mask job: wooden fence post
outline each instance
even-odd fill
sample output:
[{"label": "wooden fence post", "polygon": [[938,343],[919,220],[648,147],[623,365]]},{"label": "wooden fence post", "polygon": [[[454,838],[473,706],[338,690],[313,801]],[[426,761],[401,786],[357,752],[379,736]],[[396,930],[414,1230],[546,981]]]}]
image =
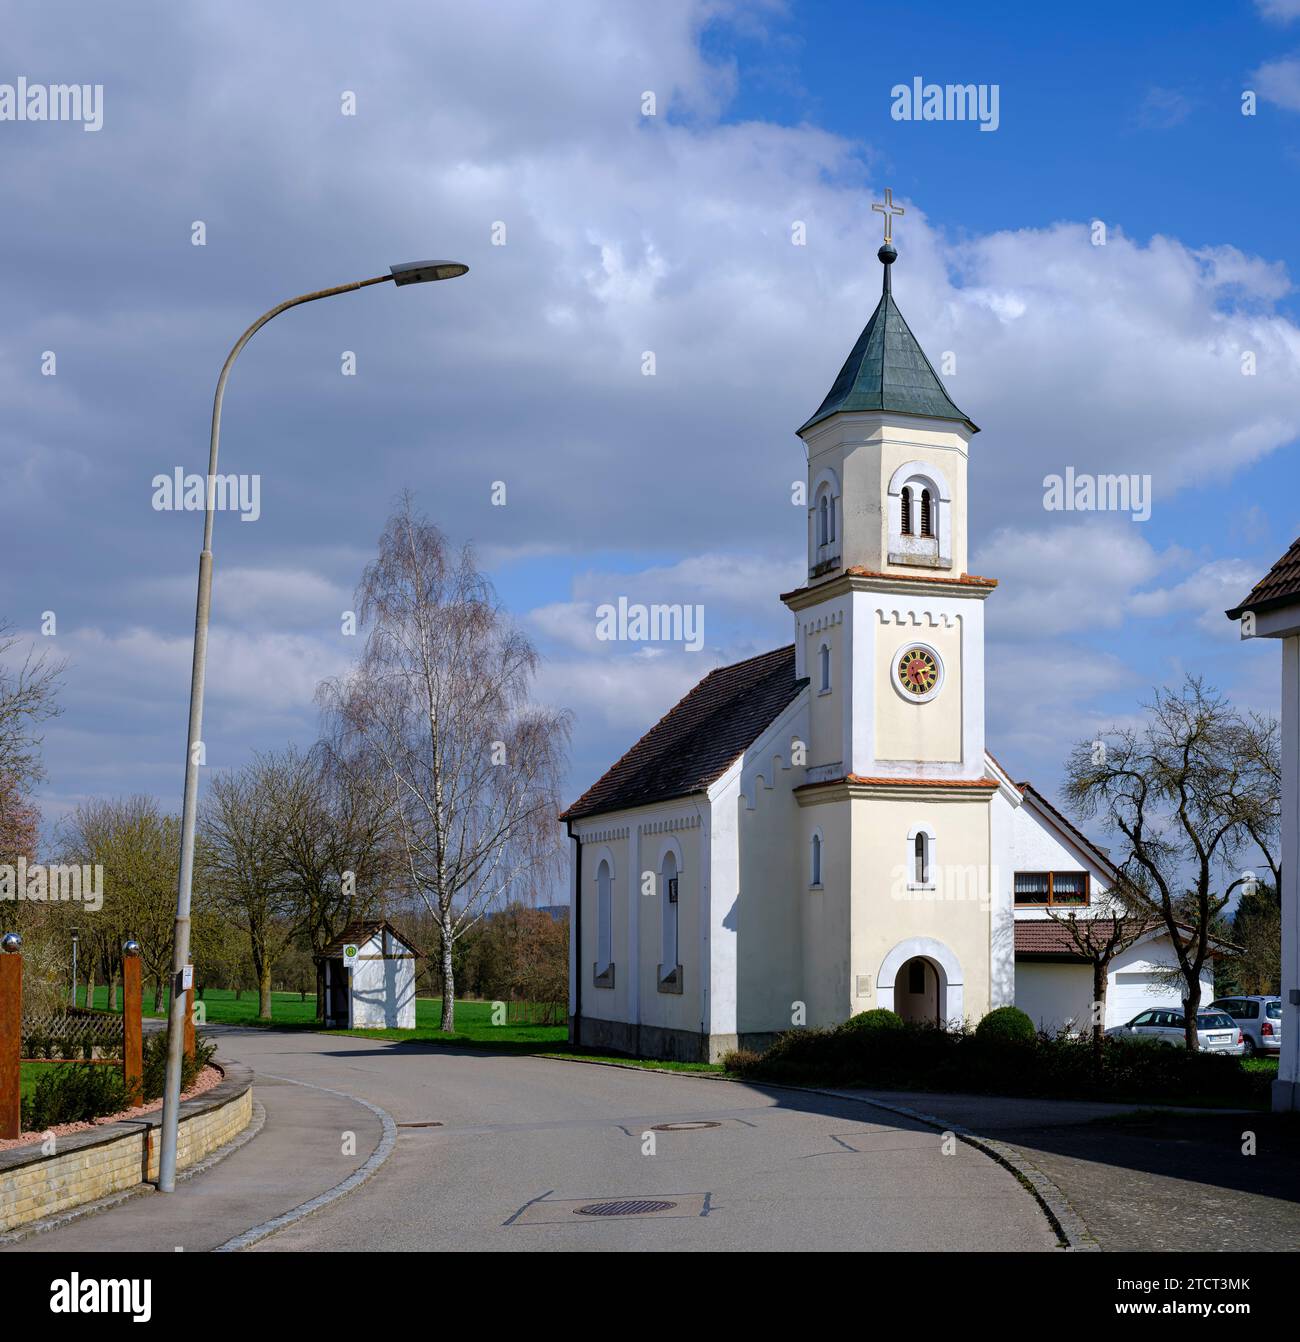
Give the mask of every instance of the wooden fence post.
[{"label": "wooden fence post", "polygon": [[186,991],[186,1010],[183,1040],[185,1056],[192,1061],[195,1054],[194,994],[193,979],[193,965],[190,966],[191,985]]},{"label": "wooden fence post", "polygon": [[123,947],[123,989],[124,1003],[123,1026],[123,1076],[130,1103],[139,1104],[142,1098],[142,987],[141,962],[135,943],[128,941]]},{"label": "wooden fence post", "polygon": [[0,957],[0,1138],[10,1139],[19,1137],[21,1129],[21,1071],[20,1067],[22,1020],[22,956],[17,952],[21,942],[16,934],[8,934]]}]

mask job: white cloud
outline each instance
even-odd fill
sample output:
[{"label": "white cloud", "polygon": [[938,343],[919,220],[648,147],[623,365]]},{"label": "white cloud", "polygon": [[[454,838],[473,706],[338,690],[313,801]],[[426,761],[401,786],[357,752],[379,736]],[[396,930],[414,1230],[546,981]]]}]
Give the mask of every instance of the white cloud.
[{"label": "white cloud", "polygon": [[1123,622],[1133,591],[1156,576],[1170,561],[1170,556],[1158,553],[1145,539],[1138,523],[1105,519],[1065,522],[1063,514],[1044,514],[1062,518],[1061,522],[1036,531],[1007,528],[994,533],[972,559],[972,571],[999,579],[999,588],[988,598],[986,619],[990,638],[1039,638],[1070,632],[1118,628]]},{"label": "white cloud", "polygon": [[1259,576],[1258,566],[1239,559],[1219,559],[1204,564],[1177,584],[1134,594],[1128,606],[1134,615],[1145,617],[1191,614],[1198,628],[1212,637],[1225,641],[1237,641],[1239,631],[1223,614],[1245,596]]},{"label": "white cloud", "polygon": [[1294,55],[1263,63],[1251,76],[1251,80],[1258,93],[1263,99],[1287,110],[1300,111],[1300,56]]},{"label": "white cloud", "polygon": [[1265,20],[1284,24],[1291,22],[1300,16],[1300,0],[1255,0],[1256,9]]}]

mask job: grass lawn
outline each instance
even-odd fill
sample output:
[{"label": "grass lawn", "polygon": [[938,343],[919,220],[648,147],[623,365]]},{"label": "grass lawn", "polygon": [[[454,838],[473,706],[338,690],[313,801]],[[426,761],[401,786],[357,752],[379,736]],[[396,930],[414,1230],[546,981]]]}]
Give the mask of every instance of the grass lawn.
[{"label": "grass lawn", "polygon": [[[233,990],[207,989],[202,999],[208,1020],[213,1023],[256,1024],[259,999],[256,991],[246,989],[237,1001]],[[315,998],[313,993],[308,993],[304,1002],[298,992],[274,992],[272,996],[273,1024],[310,1025],[315,1021]],[[143,999],[144,1016],[165,1018],[167,997],[164,993],[161,1009],[155,1010],[151,987],[146,986]],[[103,1010],[108,1007],[108,988],[104,985],[96,985],[93,1007]],[[84,986],[78,991],[78,1005],[87,1006]],[[121,992],[119,988],[117,1011],[122,1009]]]}]

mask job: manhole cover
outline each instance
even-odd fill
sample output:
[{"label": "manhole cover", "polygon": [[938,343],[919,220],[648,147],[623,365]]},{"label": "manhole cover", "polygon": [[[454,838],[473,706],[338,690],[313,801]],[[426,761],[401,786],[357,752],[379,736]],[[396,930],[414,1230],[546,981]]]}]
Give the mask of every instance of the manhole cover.
[{"label": "manhole cover", "polygon": [[673,1122],[655,1125],[651,1129],[652,1131],[667,1132],[675,1132],[696,1131],[721,1127],[721,1122],[711,1121],[692,1121],[690,1122]]},{"label": "manhole cover", "polygon": [[572,1209],[575,1214],[594,1216],[635,1216],[672,1210],[677,1206],[676,1202],[661,1200],[624,1200],[618,1201],[592,1203]]},{"label": "manhole cover", "polygon": [[417,1129],[441,1127],[443,1124],[437,1121],[414,1121],[412,1122],[404,1122],[395,1124],[396,1127],[401,1128]]}]

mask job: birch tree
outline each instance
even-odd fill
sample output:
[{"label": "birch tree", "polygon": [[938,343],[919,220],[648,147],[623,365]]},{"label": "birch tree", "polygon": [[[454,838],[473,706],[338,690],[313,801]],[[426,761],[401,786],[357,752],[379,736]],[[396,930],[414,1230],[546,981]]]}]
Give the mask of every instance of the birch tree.
[{"label": "birch tree", "polygon": [[558,858],[559,777],[569,734],[569,715],[536,706],[528,697],[539,659],[529,640],[509,622],[468,547],[454,553],[443,533],[415,511],[408,493],[384,527],[376,559],[366,568],[356,593],[357,617],[366,639],[360,663],[351,676],[321,685],[321,702],[334,717],[347,749],[372,759],[399,854],[402,883],[428,909],[438,927],[442,999],[441,1030],[454,1032],[453,946],[489,912]]}]

